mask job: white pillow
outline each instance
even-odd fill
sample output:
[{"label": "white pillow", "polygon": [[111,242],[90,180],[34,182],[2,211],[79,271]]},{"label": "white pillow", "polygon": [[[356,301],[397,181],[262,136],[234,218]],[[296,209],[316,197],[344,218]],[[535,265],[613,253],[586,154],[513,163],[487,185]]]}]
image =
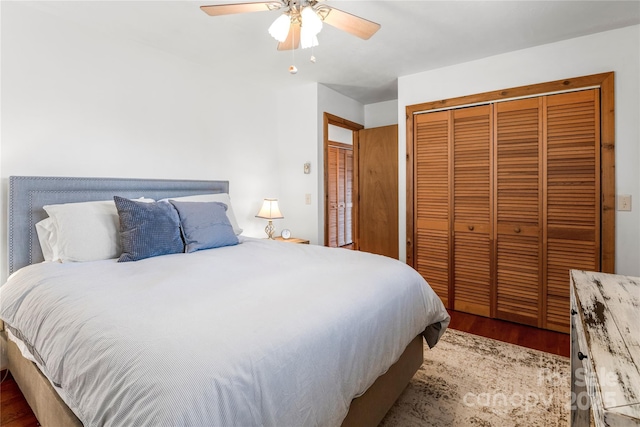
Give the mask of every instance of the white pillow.
[{"label": "white pillow", "polygon": [[230,197],[228,193],[218,193],[214,194],[207,194],[188,196],[174,198],[164,199],[160,201],[174,200],[178,201],[197,202],[220,202],[225,204],[228,208],[226,212],[228,218],[233,228],[235,234],[239,236],[242,232],[244,230],[240,228],[237,221],[232,207]]},{"label": "white pillow", "polygon": [[36,230],[43,256],[45,261],[53,261],[59,259],[56,243],[57,239],[57,235],[54,222],[51,218],[47,218],[35,224]]},{"label": "white pillow", "polygon": [[[36,227],[45,259],[50,256],[52,261],[73,262],[83,262],[116,258],[121,255],[120,230],[119,218],[114,201],[107,201],[85,202],[43,206],[52,222],[42,224],[45,220],[38,223]],[[136,201],[150,202],[154,200],[141,198]],[[39,230],[42,230],[43,237],[41,238]],[[46,248],[48,242],[50,246],[50,250]]]}]

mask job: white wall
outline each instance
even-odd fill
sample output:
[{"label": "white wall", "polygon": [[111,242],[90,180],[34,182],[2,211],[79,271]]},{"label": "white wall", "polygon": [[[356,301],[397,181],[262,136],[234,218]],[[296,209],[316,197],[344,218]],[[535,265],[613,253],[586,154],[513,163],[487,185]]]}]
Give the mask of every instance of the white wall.
[{"label": "white wall", "polygon": [[[90,29],[38,11],[19,2],[2,2],[2,121],[0,155],[2,202],[6,201],[8,175],[100,176],[190,179],[222,179],[230,181],[230,191],[239,223],[248,235],[262,235],[264,222],[254,217],[263,197],[276,193],[279,187],[276,146],[277,134],[274,94],[267,85],[237,80],[216,70],[216,78],[212,78],[212,70],[135,43],[96,33]],[[0,282],[6,280],[7,215],[3,207],[2,214]]]},{"label": "white wall", "polygon": [[[317,133],[318,83],[310,83],[279,91],[277,95],[278,127],[278,138],[277,150],[279,166],[278,171],[279,176],[280,190],[278,194],[279,206],[285,219],[274,221],[277,236],[284,227],[290,229],[292,236],[311,240],[311,244],[317,244],[318,203],[322,201],[318,197],[317,191],[318,185],[318,169],[323,166],[318,162],[317,142]],[[311,165],[311,174],[304,174],[304,165],[308,161]],[[305,201],[305,194],[311,194],[311,204],[307,205]]]},{"label": "white wall", "polygon": [[632,194],[632,212],[616,212],[616,273],[640,276],[640,59],[640,25],[620,29],[513,52],[453,66],[402,77],[398,80],[399,165],[400,257],[406,260],[406,224],[405,220],[406,204],[406,166],[404,161],[406,153],[406,132],[405,107],[409,105],[513,87],[611,71],[615,71],[616,147],[616,194]]},{"label": "white wall", "polygon": [[349,145],[353,145],[354,133],[352,130],[331,124],[328,124],[328,140],[330,141],[337,142]]},{"label": "white wall", "polygon": [[[324,244],[324,160],[323,156],[324,138],[323,133],[324,111],[357,123],[364,123],[364,106],[358,102],[339,93],[321,84],[311,83],[280,90],[277,95],[278,127],[278,151],[280,183],[279,205],[285,218],[276,222],[277,234],[284,228],[290,228],[292,236],[309,239],[312,244]],[[311,173],[307,175],[303,173],[303,167],[306,162],[311,162]],[[305,201],[305,194],[311,194],[311,204],[307,205]]]},{"label": "white wall", "polygon": [[392,125],[398,123],[398,100],[391,100],[372,104],[364,105],[365,121],[365,128],[371,128]]}]

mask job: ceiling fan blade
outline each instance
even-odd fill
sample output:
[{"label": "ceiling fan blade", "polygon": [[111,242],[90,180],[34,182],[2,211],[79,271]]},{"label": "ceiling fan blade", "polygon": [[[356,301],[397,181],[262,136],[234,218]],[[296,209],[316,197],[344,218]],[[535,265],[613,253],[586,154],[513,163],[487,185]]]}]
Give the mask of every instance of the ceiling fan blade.
[{"label": "ceiling fan blade", "polygon": [[278,43],[277,49],[280,51],[287,50],[293,50],[298,48],[300,43],[300,35],[301,27],[300,23],[292,23],[287,37],[285,41]]},{"label": "ceiling fan blade", "polygon": [[251,12],[274,10],[282,7],[282,3],[272,1],[270,2],[242,3],[201,6],[200,8],[206,13],[211,16],[217,16],[231,14],[235,14]]},{"label": "ceiling fan blade", "polygon": [[381,28],[381,25],[379,24],[326,5],[322,5],[318,11],[323,18],[324,22],[346,32],[361,38],[367,40]]}]

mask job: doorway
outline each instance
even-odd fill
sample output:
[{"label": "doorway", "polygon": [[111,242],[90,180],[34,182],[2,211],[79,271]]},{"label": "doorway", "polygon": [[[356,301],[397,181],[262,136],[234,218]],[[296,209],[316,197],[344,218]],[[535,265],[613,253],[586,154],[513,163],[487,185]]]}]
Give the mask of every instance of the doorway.
[{"label": "doorway", "polygon": [[358,223],[358,181],[357,158],[358,132],[363,126],[324,112],[324,167],[325,211],[325,246],[357,249]]},{"label": "doorway", "polygon": [[399,254],[398,245],[398,127],[395,125],[366,129],[361,125],[324,112],[324,175],[325,209],[325,246],[346,248],[374,253],[398,259]]}]

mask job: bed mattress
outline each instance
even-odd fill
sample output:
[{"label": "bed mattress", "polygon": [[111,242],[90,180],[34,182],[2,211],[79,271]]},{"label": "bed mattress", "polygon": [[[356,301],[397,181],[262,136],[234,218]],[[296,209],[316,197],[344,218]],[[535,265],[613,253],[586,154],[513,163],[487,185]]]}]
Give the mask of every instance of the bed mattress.
[{"label": "bed mattress", "polygon": [[41,263],[18,270],[0,289],[0,315],[9,331],[22,340],[68,406],[85,425],[223,425],[264,426],[339,425],[347,413],[351,400],[362,393],[397,360],[409,342],[432,324],[430,346],[441,336],[450,319],[438,297],[417,272],[404,264],[385,257],[346,250],[245,238],[240,245],[184,254],[168,255],[125,264],[111,260],[83,263]]}]

